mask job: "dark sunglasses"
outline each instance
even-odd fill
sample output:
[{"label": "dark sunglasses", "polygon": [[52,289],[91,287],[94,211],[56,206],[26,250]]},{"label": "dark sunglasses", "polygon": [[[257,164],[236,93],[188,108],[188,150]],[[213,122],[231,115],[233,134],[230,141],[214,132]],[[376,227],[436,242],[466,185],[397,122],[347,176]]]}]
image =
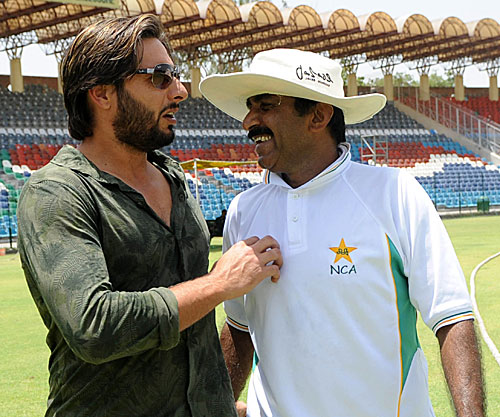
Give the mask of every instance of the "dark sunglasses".
[{"label": "dark sunglasses", "polygon": [[165,64],[157,64],[154,68],[150,68],[138,69],[135,74],[152,74],[151,80],[154,87],[160,89],[166,89],[170,85],[174,78],[180,79],[180,72],[178,66],[173,66],[169,64],[163,63]]}]

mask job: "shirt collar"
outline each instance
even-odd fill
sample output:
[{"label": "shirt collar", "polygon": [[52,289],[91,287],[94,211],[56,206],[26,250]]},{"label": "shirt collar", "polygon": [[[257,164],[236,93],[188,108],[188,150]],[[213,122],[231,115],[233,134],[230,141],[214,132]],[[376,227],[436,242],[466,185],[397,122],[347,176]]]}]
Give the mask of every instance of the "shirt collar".
[{"label": "shirt collar", "polygon": [[[296,188],[296,190],[301,189],[308,188],[328,182],[339,175],[350,165],[351,159],[351,145],[346,142],[338,144],[339,155],[337,159],[330,165],[320,173],[306,183]],[[265,170],[263,174],[263,182],[267,184],[272,184],[291,189],[291,187],[284,181],[280,175],[269,171],[270,170]]]},{"label": "shirt collar", "polygon": [[[60,166],[65,167],[93,178],[99,182],[118,185],[122,188],[130,188],[118,178],[101,170],[81,153],[79,150],[69,145],[65,145],[54,157],[50,162]],[[159,151],[148,152],[148,160],[156,165],[168,173],[182,184],[183,180],[175,168],[178,167],[177,163]]]}]

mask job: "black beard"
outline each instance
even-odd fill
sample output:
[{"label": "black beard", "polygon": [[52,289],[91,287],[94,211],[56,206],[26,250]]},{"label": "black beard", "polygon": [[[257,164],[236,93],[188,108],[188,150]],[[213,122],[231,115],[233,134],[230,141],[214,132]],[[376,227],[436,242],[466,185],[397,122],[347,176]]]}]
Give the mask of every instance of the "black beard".
[{"label": "black beard", "polygon": [[[173,126],[169,126],[170,131],[166,133],[159,129],[158,125],[160,117],[155,122],[154,112],[135,99],[121,87],[118,91],[118,106],[117,113],[113,121],[113,127],[116,138],[121,142],[128,145],[137,150],[147,153],[171,144],[175,137]],[[178,108],[177,103],[173,107]],[[163,109],[160,115],[167,109]]]}]

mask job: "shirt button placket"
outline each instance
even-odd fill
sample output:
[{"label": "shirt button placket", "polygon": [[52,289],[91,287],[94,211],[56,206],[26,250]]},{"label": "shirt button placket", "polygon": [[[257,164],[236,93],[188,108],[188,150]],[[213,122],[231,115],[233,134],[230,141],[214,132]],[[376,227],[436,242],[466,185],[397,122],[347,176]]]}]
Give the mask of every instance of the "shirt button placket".
[{"label": "shirt button placket", "polygon": [[301,214],[301,206],[300,195],[296,192],[293,191],[289,193],[288,206],[289,219],[290,221],[288,226],[289,236],[289,240],[291,244],[296,244],[300,242],[300,226],[299,222]]}]

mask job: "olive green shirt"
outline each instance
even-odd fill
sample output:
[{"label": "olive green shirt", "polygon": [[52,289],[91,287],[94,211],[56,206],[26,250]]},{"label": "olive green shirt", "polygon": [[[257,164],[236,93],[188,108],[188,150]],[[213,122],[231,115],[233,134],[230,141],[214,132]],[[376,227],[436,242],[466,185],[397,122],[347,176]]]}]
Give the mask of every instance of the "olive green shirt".
[{"label": "olive green shirt", "polygon": [[49,376],[50,391],[46,416],[142,417],[215,417],[236,416],[232,391],[220,346],[213,312],[180,333],[177,300],[168,287],[206,274],[208,265],[209,233],[200,209],[188,190],[183,172],[177,163],[159,152],[149,154],[147,158],[161,170],[170,184],[172,200],[171,227],[167,226],[148,205],[142,195],[115,177],[100,170],[76,149],[66,145],[48,165],[33,174],[22,191],[18,211],[20,256],[29,288],[48,331],[47,342],[50,349]]}]

